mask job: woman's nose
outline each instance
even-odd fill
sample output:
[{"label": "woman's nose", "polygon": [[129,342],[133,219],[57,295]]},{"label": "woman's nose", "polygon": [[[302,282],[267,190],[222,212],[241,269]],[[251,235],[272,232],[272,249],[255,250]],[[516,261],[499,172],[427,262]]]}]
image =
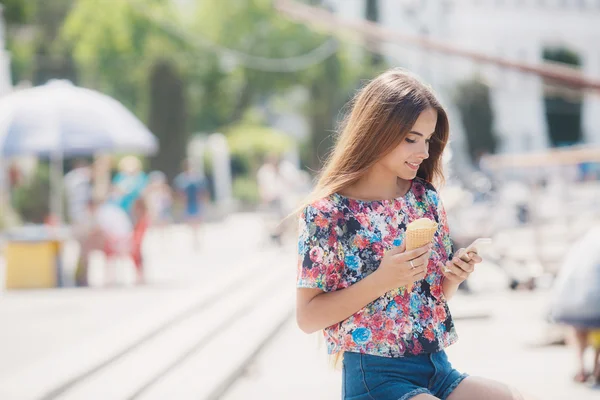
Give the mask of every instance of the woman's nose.
[{"label": "woman's nose", "polygon": [[419,154],[419,157],[423,160],[427,159],[429,156],[429,146],[427,143],[421,150]]}]

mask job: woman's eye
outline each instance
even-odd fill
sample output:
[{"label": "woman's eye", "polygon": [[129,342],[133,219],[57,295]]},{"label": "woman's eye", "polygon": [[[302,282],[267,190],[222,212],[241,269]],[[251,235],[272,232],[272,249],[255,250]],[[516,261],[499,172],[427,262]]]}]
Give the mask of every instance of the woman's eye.
[{"label": "woman's eye", "polygon": [[405,138],[406,142],[411,143],[416,143],[416,140],[411,139],[407,138],[406,139]]}]

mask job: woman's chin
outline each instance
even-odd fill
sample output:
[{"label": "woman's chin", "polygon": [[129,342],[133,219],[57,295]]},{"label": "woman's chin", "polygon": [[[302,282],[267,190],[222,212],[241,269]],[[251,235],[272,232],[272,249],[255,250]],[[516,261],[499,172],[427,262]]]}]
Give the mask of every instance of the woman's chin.
[{"label": "woman's chin", "polygon": [[407,180],[412,180],[417,176],[417,172],[419,171],[413,170],[404,170],[402,171],[398,171],[401,172],[397,175],[400,179]]}]

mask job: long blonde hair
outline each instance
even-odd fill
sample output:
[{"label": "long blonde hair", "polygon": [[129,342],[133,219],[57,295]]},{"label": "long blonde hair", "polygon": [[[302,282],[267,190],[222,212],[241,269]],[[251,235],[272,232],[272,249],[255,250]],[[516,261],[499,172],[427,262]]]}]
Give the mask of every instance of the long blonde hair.
[{"label": "long blonde hair", "polygon": [[444,181],[442,168],[441,155],[448,141],[449,125],[447,114],[435,96],[431,88],[420,81],[416,76],[402,69],[391,69],[379,75],[358,92],[350,103],[351,109],[340,126],[336,143],[323,168],[315,188],[298,211],[315,201],[327,197],[350,186],[359,180],[375,164],[402,142],[422,112],[431,107],[437,111],[437,121],[435,131],[429,147],[429,158],[423,161],[416,176],[436,185]]},{"label": "long blonde hair", "polygon": [[[437,110],[437,121],[435,131],[429,146],[429,158],[423,161],[418,171],[417,176],[435,185],[444,182],[441,157],[449,137],[449,124],[447,114],[435,96],[432,90],[415,76],[402,69],[392,69],[383,73],[371,81],[357,93],[349,105],[351,109],[341,125],[335,147],[326,161],[314,190],[298,210],[302,210],[313,202],[329,196],[350,186],[362,178],[371,167],[384,157],[403,141],[421,113],[429,108]],[[343,359],[343,352],[337,352],[330,357],[331,367],[340,370]]]}]

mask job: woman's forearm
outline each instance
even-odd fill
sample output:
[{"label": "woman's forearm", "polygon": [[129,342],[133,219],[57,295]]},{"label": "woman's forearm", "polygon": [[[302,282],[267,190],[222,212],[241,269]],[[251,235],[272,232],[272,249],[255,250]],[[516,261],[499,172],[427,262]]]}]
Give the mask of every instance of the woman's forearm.
[{"label": "woman's forearm", "polygon": [[450,298],[454,296],[454,295],[457,291],[460,284],[455,283],[445,278],[444,278],[442,283],[442,287],[444,295],[446,299],[446,300],[450,300]]},{"label": "woman's forearm", "polygon": [[312,333],[340,322],[349,317],[367,305],[381,296],[387,291],[385,283],[380,280],[378,274],[375,272],[349,287],[335,291],[320,294],[311,299],[308,303],[302,305],[298,304],[297,315],[297,319],[300,329],[307,333]]}]

